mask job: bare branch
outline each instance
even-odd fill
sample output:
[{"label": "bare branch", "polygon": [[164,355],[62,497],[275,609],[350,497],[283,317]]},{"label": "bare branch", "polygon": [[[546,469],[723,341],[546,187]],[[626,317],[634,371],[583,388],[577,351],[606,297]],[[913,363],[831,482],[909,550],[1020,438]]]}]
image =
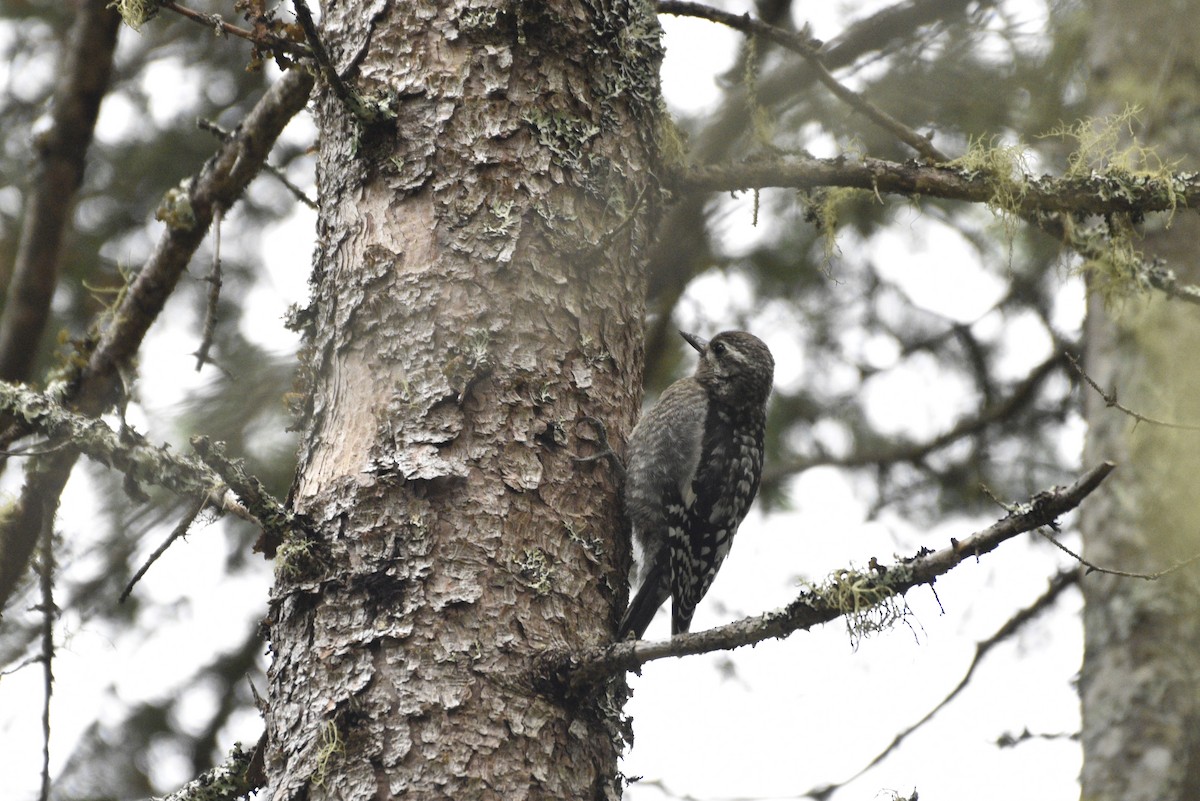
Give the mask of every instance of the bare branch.
[{"label": "bare branch", "polygon": [[[284,535],[298,526],[297,520],[281,503],[270,494],[256,477],[247,473],[241,460],[232,459],[226,454],[222,443],[212,442],[207,437],[197,436],[191,439],[192,446],[207,465],[211,467],[238,496],[263,529],[265,543],[277,545],[282,541]],[[272,555],[274,547],[265,552]]]},{"label": "bare branch", "polygon": [[306,0],[292,0],[297,19],[305,35],[314,58],[320,69],[323,78],[346,108],[362,123],[370,124],[396,116],[393,112],[388,110],[377,103],[370,102],[344,81],[335,68],[321,39]]},{"label": "bare branch", "polygon": [[283,128],[305,105],[313,85],[313,77],[302,69],[287,71],[278,82],[271,86],[241,124],[235,136],[229,138],[193,179],[186,180],[159,208],[159,217],[168,223],[153,252],[111,316],[111,323],[101,332],[100,341],[78,379],[80,387],[71,400],[85,413],[98,413],[111,395],[118,373],[136,353],[149,326],[153,323],[208,231],[216,208],[229,210],[257,174]]},{"label": "bare branch", "polygon": [[1097,572],[1116,576],[1154,581],[1171,574],[1200,560],[1200,553],[1196,553],[1185,559],[1177,561],[1168,567],[1154,572],[1135,572],[1103,567],[1090,562],[1061,542],[1054,536],[1047,532],[1044,527],[1039,527],[1037,533],[1056,547],[1074,559],[1080,564],[1087,568],[1088,572]]},{"label": "bare branch", "polygon": [[[282,169],[267,162],[263,162],[262,169],[276,178],[292,195],[295,199],[311,209],[317,210],[317,203],[287,177]],[[199,129],[207,131],[223,141],[229,138],[233,133],[223,128],[212,120],[201,118],[196,121]]]},{"label": "bare branch", "polygon": [[221,236],[222,213],[219,206],[214,209],[212,258],[210,271],[205,280],[209,283],[209,290],[207,294],[206,312],[201,343],[196,353],[197,361],[195,370],[199,372],[207,361],[213,340],[218,319],[218,307],[222,285]]},{"label": "bare branch", "polygon": [[861,113],[878,126],[909,146],[930,162],[944,162],[950,159],[933,146],[929,137],[920,135],[872,103],[863,96],[840,83],[827,68],[819,52],[820,43],[798,33],[787,31],[751,18],[749,14],[737,15],[698,3],[681,0],[660,0],[657,7],[660,13],[699,17],[728,26],[754,36],[759,36],[803,57],[809,64],[818,80],[837,97]]},{"label": "bare branch", "polygon": [[[662,642],[628,641],[591,649],[576,656],[559,653],[547,654],[541,666],[556,686],[578,689],[616,673],[638,669],[645,663],[659,659],[731,649],[771,639],[784,638],[797,631],[834,620],[847,612],[827,599],[806,591],[787,607],[703,632],[684,634]],[[947,547],[932,552],[924,551],[891,567],[873,565],[872,574],[859,573],[856,578],[864,590],[880,597],[900,596],[916,586],[928,584],[964,561],[977,558],[1017,535],[1051,523],[1059,516],[1073,509],[1103,482],[1116,465],[1106,461],[1090,470],[1069,487],[1059,487],[1040,493],[1018,511],[960,541],[952,539]]]},{"label": "bare branch", "polygon": [[163,543],[152,553],[129,581],[118,599],[118,603],[124,603],[131,593],[134,587],[151,567],[176,540],[186,535],[195,519],[209,502],[208,496],[201,496],[185,513],[183,517]]},{"label": "bare branch", "polygon": [[300,56],[311,57],[312,53],[303,43],[291,40],[277,34],[262,26],[256,26],[256,30],[246,30],[223,20],[220,15],[200,12],[169,0],[161,0],[161,7],[178,14],[213,30],[219,34],[233,36],[250,42],[261,50],[289,52]]},{"label": "bare branch", "polygon": [[40,538],[41,563],[39,567],[41,598],[40,604],[42,617],[41,630],[41,661],[43,673],[43,690],[44,694],[42,714],[43,755],[41,781],[40,801],[50,801],[50,755],[49,748],[51,729],[50,715],[53,684],[53,663],[55,652],[53,632],[58,610],[53,596],[55,563],[53,548],[53,520],[47,519],[44,523]]},{"label": "bare branch", "polygon": [[[713,249],[707,235],[697,235],[709,201],[702,193],[682,193],[661,222],[657,242],[648,255],[647,295],[649,304],[658,312],[646,333],[647,375],[656,375],[661,368],[655,355],[670,352],[661,346],[672,334],[669,312],[697,272],[714,261]],[[902,0],[855,22],[821,51],[827,69],[838,70],[908,39],[919,27],[954,23],[977,5],[971,0]],[[725,102],[705,122],[704,128],[692,141],[689,153],[696,164],[710,164],[724,160],[741,148],[750,118],[746,111],[746,91],[731,90]],[[808,63],[793,62],[760,77],[754,93],[759,103],[769,107],[787,98],[803,97],[817,78]]]}]

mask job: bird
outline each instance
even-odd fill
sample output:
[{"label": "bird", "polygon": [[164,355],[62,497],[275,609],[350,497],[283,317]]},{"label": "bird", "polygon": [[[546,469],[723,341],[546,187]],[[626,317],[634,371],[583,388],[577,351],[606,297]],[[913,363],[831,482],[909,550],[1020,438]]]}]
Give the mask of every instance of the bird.
[{"label": "bird", "polygon": [[688,632],[697,605],[711,585],[758,490],[763,463],[767,400],[773,383],[774,360],[766,344],[751,333],[736,330],[719,333],[710,340],[682,331],[680,336],[700,354],[696,372],[671,384],[634,427],[626,447],[624,506],[635,556],[630,578],[632,599],[618,626],[618,640],[641,639],[660,606],[671,597],[671,636]]}]

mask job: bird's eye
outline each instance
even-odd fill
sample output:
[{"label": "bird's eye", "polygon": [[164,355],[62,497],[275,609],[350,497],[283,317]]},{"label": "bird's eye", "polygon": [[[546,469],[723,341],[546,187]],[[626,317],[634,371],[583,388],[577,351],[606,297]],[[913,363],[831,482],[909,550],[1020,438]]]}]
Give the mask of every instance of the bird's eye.
[{"label": "bird's eye", "polygon": [[714,353],[718,356],[722,355],[726,352],[726,348],[725,344],[721,342],[718,342],[713,344],[711,348]]}]

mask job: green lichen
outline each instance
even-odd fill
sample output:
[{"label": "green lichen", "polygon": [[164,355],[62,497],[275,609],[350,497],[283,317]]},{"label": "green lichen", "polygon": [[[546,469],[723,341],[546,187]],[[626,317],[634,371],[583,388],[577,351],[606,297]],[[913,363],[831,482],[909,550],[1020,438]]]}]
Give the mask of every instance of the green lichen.
[{"label": "green lichen", "polygon": [[319,575],[327,566],[324,550],[319,542],[303,534],[292,533],[284,537],[276,552],[275,567],[277,576],[285,577],[292,580]]},{"label": "green lichen", "polygon": [[496,8],[471,8],[463,11],[456,22],[460,33],[483,32],[490,32],[497,28],[500,18],[500,10]]},{"label": "green lichen", "polygon": [[1074,142],[1074,147],[1068,158],[1064,178],[1083,178],[1098,174],[1109,177],[1150,177],[1163,180],[1169,184],[1172,172],[1180,162],[1165,163],[1155,151],[1142,145],[1135,134],[1141,110],[1138,106],[1128,106],[1121,113],[1105,117],[1080,120],[1072,125],[1060,125],[1043,136]]},{"label": "green lichen", "polygon": [[127,26],[136,31],[140,31],[141,26],[156,16],[158,12],[160,4],[157,0],[114,0],[107,6],[117,10],[123,21]]},{"label": "green lichen", "polygon": [[492,203],[488,210],[495,222],[486,222],[483,229],[484,235],[502,239],[510,238],[514,229],[520,222],[520,214],[514,201],[507,200],[502,202]]},{"label": "green lichen", "polygon": [[1092,254],[1078,266],[1077,272],[1087,278],[1089,289],[1101,298],[1106,308],[1113,310],[1129,299],[1147,292],[1144,255],[1137,245],[1139,234],[1127,215],[1110,215],[1101,226],[1072,229],[1071,237],[1080,253]]},{"label": "green lichen", "polygon": [[758,100],[758,70],[759,60],[757,52],[757,38],[751,35],[747,40],[742,80],[745,89],[747,109],[750,115],[751,127],[754,137],[764,148],[774,149],[775,122],[769,108]]},{"label": "green lichen", "polygon": [[1019,224],[1022,220],[1021,209],[1028,189],[1029,161],[1029,149],[1021,142],[1005,144],[992,137],[987,139],[972,138],[964,155],[947,163],[946,166],[956,169],[967,179],[982,179],[991,191],[986,205],[1003,223],[1010,254]]},{"label": "green lichen", "polygon": [[903,582],[902,569],[893,568],[886,573],[864,572],[853,569],[840,569],[831,574],[818,585],[806,584],[807,590],[823,602],[841,611],[854,647],[867,636],[891,628],[895,623],[909,617],[909,607],[892,588],[892,584]]},{"label": "green lichen", "polygon": [[662,33],[653,4],[635,1],[593,3],[592,20],[594,37],[591,54],[607,69],[595,71],[605,126],[615,128],[621,124],[620,109],[627,109],[641,123],[651,123],[663,110],[659,74],[663,56]]},{"label": "green lichen", "polygon": [[189,231],[195,228],[197,221],[190,200],[191,179],[187,178],[177,186],[166,191],[155,211],[155,219],[164,222],[171,230]]},{"label": "green lichen", "polygon": [[829,187],[810,192],[807,196],[806,220],[814,225],[820,233],[825,271],[829,274],[833,261],[840,256],[840,249],[837,242],[837,235],[843,213],[852,204],[869,200],[877,196],[865,190],[850,188]]},{"label": "green lichen", "polygon": [[561,111],[549,111],[537,108],[527,110],[521,119],[534,130],[537,141],[552,154],[558,164],[575,171],[582,171],[590,143],[600,134],[600,127],[587,120]]},{"label": "green lichen", "polygon": [[677,168],[686,165],[688,158],[687,134],[679,127],[669,113],[665,112],[659,116],[656,128],[656,141],[661,161],[666,168]]},{"label": "green lichen", "polygon": [[533,590],[537,596],[542,597],[549,595],[553,587],[552,579],[554,574],[554,570],[549,556],[541,548],[526,548],[520,557],[515,562],[518,577],[523,584]]},{"label": "green lichen", "polygon": [[316,756],[316,766],[312,778],[313,785],[317,787],[323,787],[328,771],[329,764],[333,757],[345,752],[345,745],[336,722],[331,720],[325,723],[321,731],[321,744]]},{"label": "green lichen", "polygon": [[581,531],[572,521],[566,520],[565,525],[566,532],[569,540],[581,546],[590,560],[597,564],[603,558],[605,550],[602,541],[597,537],[589,535],[585,526]]},{"label": "green lichen", "polygon": [[[1169,207],[1166,226],[1170,226],[1179,202],[1174,173],[1180,162],[1165,162],[1153,149],[1143,146],[1136,134],[1140,110],[1138,106],[1127,106],[1121,113],[1101,118],[1084,119],[1070,126],[1062,125],[1045,134],[1075,143],[1064,174],[1067,178],[1090,179],[1099,185],[1101,194],[1107,198],[1130,198],[1143,195],[1147,184],[1152,182],[1163,187]],[[1089,285],[1110,308],[1123,301],[1146,291],[1144,256],[1137,246],[1140,235],[1137,225],[1141,216],[1125,213],[1107,215],[1102,225],[1089,228],[1072,227],[1071,235],[1078,251],[1088,256],[1078,271],[1088,277]]]}]

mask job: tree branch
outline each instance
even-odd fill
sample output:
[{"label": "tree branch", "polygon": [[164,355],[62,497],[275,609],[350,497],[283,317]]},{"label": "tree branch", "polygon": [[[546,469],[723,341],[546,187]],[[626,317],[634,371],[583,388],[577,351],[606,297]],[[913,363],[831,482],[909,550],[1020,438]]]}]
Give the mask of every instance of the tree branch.
[{"label": "tree branch", "polygon": [[64,231],[69,224],[76,194],[83,177],[86,154],[91,142],[100,103],[108,87],[120,18],[106,0],[90,0],[80,3],[62,60],[63,64],[50,112],[50,126],[44,133],[34,136],[37,159],[26,205],[11,281],[5,296],[0,298],[4,313],[0,318],[0,380],[21,381],[29,379],[57,283]]},{"label": "tree branch", "polygon": [[845,456],[822,455],[793,459],[781,464],[772,465],[764,472],[762,480],[765,485],[774,483],[814,467],[830,465],[850,468],[887,465],[903,462],[917,462],[934,452],[946,447],[961,439],[978,433],[991,425],[1009,418],[1032,400],[1046,379],[1066,365],[1067,357],[1065,353],[1056,352],[1035,368],[1016,386],[1008,397],[988,406],[975,415],[961,419],[948,430],[924,442],[902,442],[876,449],[855,451]]},{"label": "tree branch", "polygon": [[223,494],[226,484],[218,474],[198,459],[173,453],[165,446],[155,447],[129,428],[117,433],[100,419],[82,416],[68,411],[52,398],[24,387],[0,382],[0,413],[15,416],[52,441],[69,443],[72,449],[124,474],[131,489],[147,484],[160,486],[184,497],[206,497],[218,508],[252,519],[249,513]]},{"label": "tree branch", "polygon": [[729,192],[769,188],[813,189],[823,187],[857,188],[875,193],[940,198],[998,205],[1000,197],[1010,200],[1003,210],[1022,216],[1043,213],[1082,213],[1100,215],[1118,213],[1143,213],[1192,208],[1200,204],[1200,173],[1176,173],[1167,178],[1133,177],[1116,173],[1097,173],[1081,178],[1055,178],[1048,176],[995,176],[983,171],[952,165],[925,166],[912,162],[900,163],[871,158],[853,160],[842,157],[830,159],[792,158],[679,169],[667,179],[671,188],[681,192]]},{"label": "tree branch", "polygon": [[[621,671],[636,670],[648,662],[664,658],[731,649],[789,635],[847,615],[847,609],[827,597],[806,591],[785,608],[702,632],[685,634],[660,642],[628,641],[591,649],[577,656],[554,653],[546,655],[541,666],[554,685],[577,690]],[[1107,461],[1088,471],[1071,485],[1043,492],[993,525],[962,540],[951,539],[949,546],[933,552],[925,550],[890,567],[873,564],[870,573],[848,573],[859,592],[880,599],[899,597],[914,587],[931,583],[963,561],[975,559],[1017,535],[1048,524],[1075,507],[1101,484],[1116,466]]]},{"label": "tree branch", "polygon": [[[856,188],[880,194],[897,194],[915,198],[928,197],[984,203],[1021,218],[1071,247],[1086,259],[1104,259],[1108,255],[1098,237],[1078,234],[1064,220],[1079,214],[1105,215],[1126,214],[1137,216],[1153,212],[1169,212],[1196,207],[1200,200],[1200,172],[1181,172],[1162,177],[1134,176],[1118,171],[1075,177],[1000,175],[950,164],[929,166],[869,158],[853,161],[846,159],[787,158],[726,165],[683,168],[668,177],[667,186],[683,194],[707,191],[737,191],[768,188],[814,189],[824,187]],[[1139,281],[1179,300],[1200,305],[1200,287],[1180,284],[1172,270],[1159,261],[1136,266]]]},{"label": "tree branch", "polygon": [[220,15],[200,12],[184,6],[172,0],[160,0],[161,7],[174,12],[185,18],[209,28],[223,36],[233,36],[251,42],[260,51],[282,51],[305,57],[311,57],[312,53],[304,43],[291,40],[280,34],[278,29],[272,31],[271,26],[255,25],[255,30],[245,30],[225,21]]},{"label": "tree branch", "polygon": [[239,128],[193,178],[183,182],[175,194],[168,193],[157,214],[167,225],[154,251],[113,312],[110,323],[101,333],[99,344],[77,379],[79,388],[71,399],[82,411],[96,413],[103,408],[120,371],[136,353],[150,325],[154,322],[195,252],[207,234],[216,208],[229,210],[258,173],[283,128],[306,104],[315,79],[304,69],[292,69],[271,86],[247,116]]},{"label": "tree branch", "polygon": [[[662,221],[656,246],[651,250],[647,270],[647,298],[669,318],[670,299],[679,297],[696,272],[711,262],[712,255],[708,236],[696,234],[705,229],[701,222],[709,203],[702,194],[684,194]],[[853,23],[844,33],[829,42],[821,53],[827,69],[836,70],[850,65],[872,52],[877,52],[905,39],[920,27],[955,20],[977,5],[971,0],[905,0]],[[744,91],[732,90],[723,106],[706,119],[704,128],[692,138],[691,157],[696,163],[709,164],[723,160],[742,140],[751,117],[746,112],[747,99]],[[788,97],[803,97],[816,77],[807,63],[785,64],[759,80],[754,93],[758,102],[769,107]],[[654,340],[647,338],[647,355],[663,351],[650,347]],[[669,336],[667,326],[659,326],[659,337]],[[652,375],[657,367],[648,361],[647,373]]]},{"label": "tree branch", "polygon": [[[152,254],[96,336],[98,342],[84,364],[65,380],[64,401],[86,416],[100,415],[119,393],[121,378],[205,235],[215,208],[230,209],[257,173],[282,129],[305,105],[313,85],[313,77],[304,70],[291,70],[269,89],[250,112],[235,135],[229,138],[193,179],[186,181],[164,214],[168,224]],[[26,570],[43,521],[56,510],[60,496],[79,453],[72,448],[31,459],[20,498],[0,523],[0,610],[4,607]],[[31,430],[25,422],[19,420],[0,445],[7,444]]]},{"label": "tree branch", "polygon": [[698,3],[681,0],[660,0],[657,7],[660,13],[698,17],[725,25],[750,35],[762,37],[804,58],[820,82],[845,103],[861,113],[878,126],[909,146],[930,162],[944,162],[949,159],[933,145],[928,137],[922,136],[857,93],[842,84],[832,75],[818,51],[821,43],[795,32],[787,31],[751,18],[749,14],[737,15]]},{"label": "tree branch", "polygon": [[253,778],[253,765],[258,749],[247,750],[239,743],[235,743],[226,761],[208,771],[173,793],[164,797],[161,801],[233,801],[247,796],[262,786],[260,782]]}]

